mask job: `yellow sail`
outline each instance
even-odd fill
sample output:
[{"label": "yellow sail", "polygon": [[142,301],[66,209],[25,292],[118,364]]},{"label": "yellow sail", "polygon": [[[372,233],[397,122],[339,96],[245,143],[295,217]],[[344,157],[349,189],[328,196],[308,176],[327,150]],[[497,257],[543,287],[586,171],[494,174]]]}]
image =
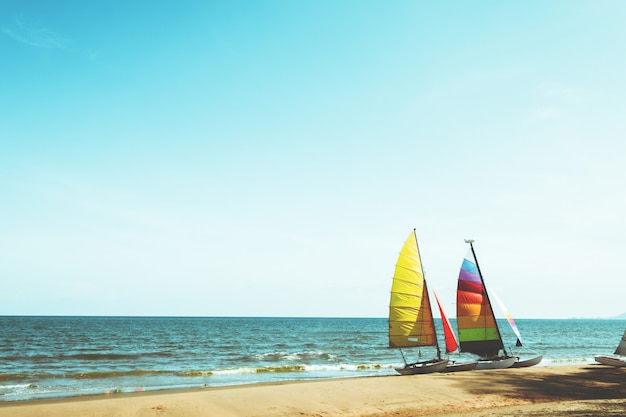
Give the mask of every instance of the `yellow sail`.
[{"label": "yellow sail", "polygon": [[389,346],[396,348],[419,346],[437,346],[437,342],[429,297],[422,266],[415,231],[413,231],[404,243],[397,262],[392,283],[389,310]]}]

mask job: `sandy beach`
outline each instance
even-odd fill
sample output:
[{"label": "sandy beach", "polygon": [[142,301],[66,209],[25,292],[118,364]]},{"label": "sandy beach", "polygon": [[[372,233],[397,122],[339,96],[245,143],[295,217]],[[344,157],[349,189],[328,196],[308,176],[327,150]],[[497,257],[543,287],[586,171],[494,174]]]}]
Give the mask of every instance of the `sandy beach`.
[{"label": "sandy beach", "polygon": [[200,388],[195,390],[114,394],[58,400],[0,403],[0,417],[44,416],[49,417],[128,417],[132,416],[179,417],[211,416],[228,417],[277,417],[281,416],[326,417],[343,416],[359,417],[466,416],[476,417],[489,416],[623,416],[626,412],[626,368],[612,368],[596,365],[578,365],[466,372],[447,374],[443,373],[411,376],[388,376],[212,388]]}]

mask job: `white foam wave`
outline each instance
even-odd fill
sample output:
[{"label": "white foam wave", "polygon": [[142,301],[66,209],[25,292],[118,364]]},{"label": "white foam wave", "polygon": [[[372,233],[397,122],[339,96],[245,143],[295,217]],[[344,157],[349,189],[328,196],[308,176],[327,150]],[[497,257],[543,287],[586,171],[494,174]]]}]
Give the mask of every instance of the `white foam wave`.
[{"label": "white foam wave", "polygon": [[279,351],[275,352],[271,352],[261,353],[253,355],[253,359],[260,361],[301,361],[322,360],[331,362],[337,360],[337,356],[323,351],[310,351],[294,352]]},{"label": "white foam wave", "polygon": [[211,371],[214,375],[227,375],[248,374],[252,374],[257,372],[257,368],[255,367],[240,367],[242,368],[237,368],[223,369]]},{"label": "white foam wave", "polygon": [[14,389],[27,388],[32,387],[31,384],[13,384],[9,385],[0,385],[0,390],[9,389]]},{"label": "white foam wave", "polygon": [[334,365],[308,365],[304,366],[305,371],[311,372],[344,371],[356,372],[361,371],[366,371],[384,369],[391,369],[398,366],[397,364],[354,364],[338,364]]},{"label": "white foam wave", "polygon": [[332,373],[345,371],[350,372],[375,371],[383,369],[392,369],[399,366],[398,364],[355,364],[339,363],[337,364],[314,364],[290,366],[281,366],[275,367],[271,366],[263,367],[245,367],[213,370],[209,373],[216,376],[238,375],[247,374],[255,374],[267,372],[295,372],[326,373],[330,372]]}]

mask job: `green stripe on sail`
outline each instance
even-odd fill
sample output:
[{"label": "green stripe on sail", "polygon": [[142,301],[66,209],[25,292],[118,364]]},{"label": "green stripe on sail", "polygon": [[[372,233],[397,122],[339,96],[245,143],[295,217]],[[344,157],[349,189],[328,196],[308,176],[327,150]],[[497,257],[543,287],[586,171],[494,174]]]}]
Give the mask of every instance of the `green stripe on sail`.
[{"label": "green stripe on sail", "polygon": [[475,328],[473,329],[459,329],[459,342],[481,341],[496,340],[500,341],[500,338],[496,328]]}]

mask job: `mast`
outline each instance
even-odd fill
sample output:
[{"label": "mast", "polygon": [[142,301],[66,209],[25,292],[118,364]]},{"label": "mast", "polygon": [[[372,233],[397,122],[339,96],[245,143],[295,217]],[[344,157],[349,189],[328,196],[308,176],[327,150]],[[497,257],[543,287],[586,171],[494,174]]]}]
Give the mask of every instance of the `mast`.
[{"label": "mast", "polygon": [[430,298],[427,285],[427,282],[423,265],[421,258],[421,253],[419,247],[418,241],[416,235],[416,230],[414,227],[413,231],[416,244],[418,251],[418,255],[419,261],[422,266],[422,271],[424,278],[424,292],[428,300],[429,309],[431,309],[430,315],[431,323],[433,329],[434,335],[435,345],[437,352],[437,358],[441,360],[441,353],[436,332],[436,328],[434,322],[434,318],[432,312],[432,306],[430,302]]},{"label": "mast", "polygon": [[[470,247],[475,261],[479,276],[481,280],[483,287],[485,290],[485,296],[492,312],[494,311],[487,290],[479,265],[473,246],[474,239],[465,239],[465,242],[470,244]],[[503,351],[506,357],[508,354],[505,347],[504,348],[504,343],[502,343],[502,338],[497,321],[495,318],[495,312],[494,315],[494,321],[496,330],[499,338],[502,344],[502,348]]]}]

